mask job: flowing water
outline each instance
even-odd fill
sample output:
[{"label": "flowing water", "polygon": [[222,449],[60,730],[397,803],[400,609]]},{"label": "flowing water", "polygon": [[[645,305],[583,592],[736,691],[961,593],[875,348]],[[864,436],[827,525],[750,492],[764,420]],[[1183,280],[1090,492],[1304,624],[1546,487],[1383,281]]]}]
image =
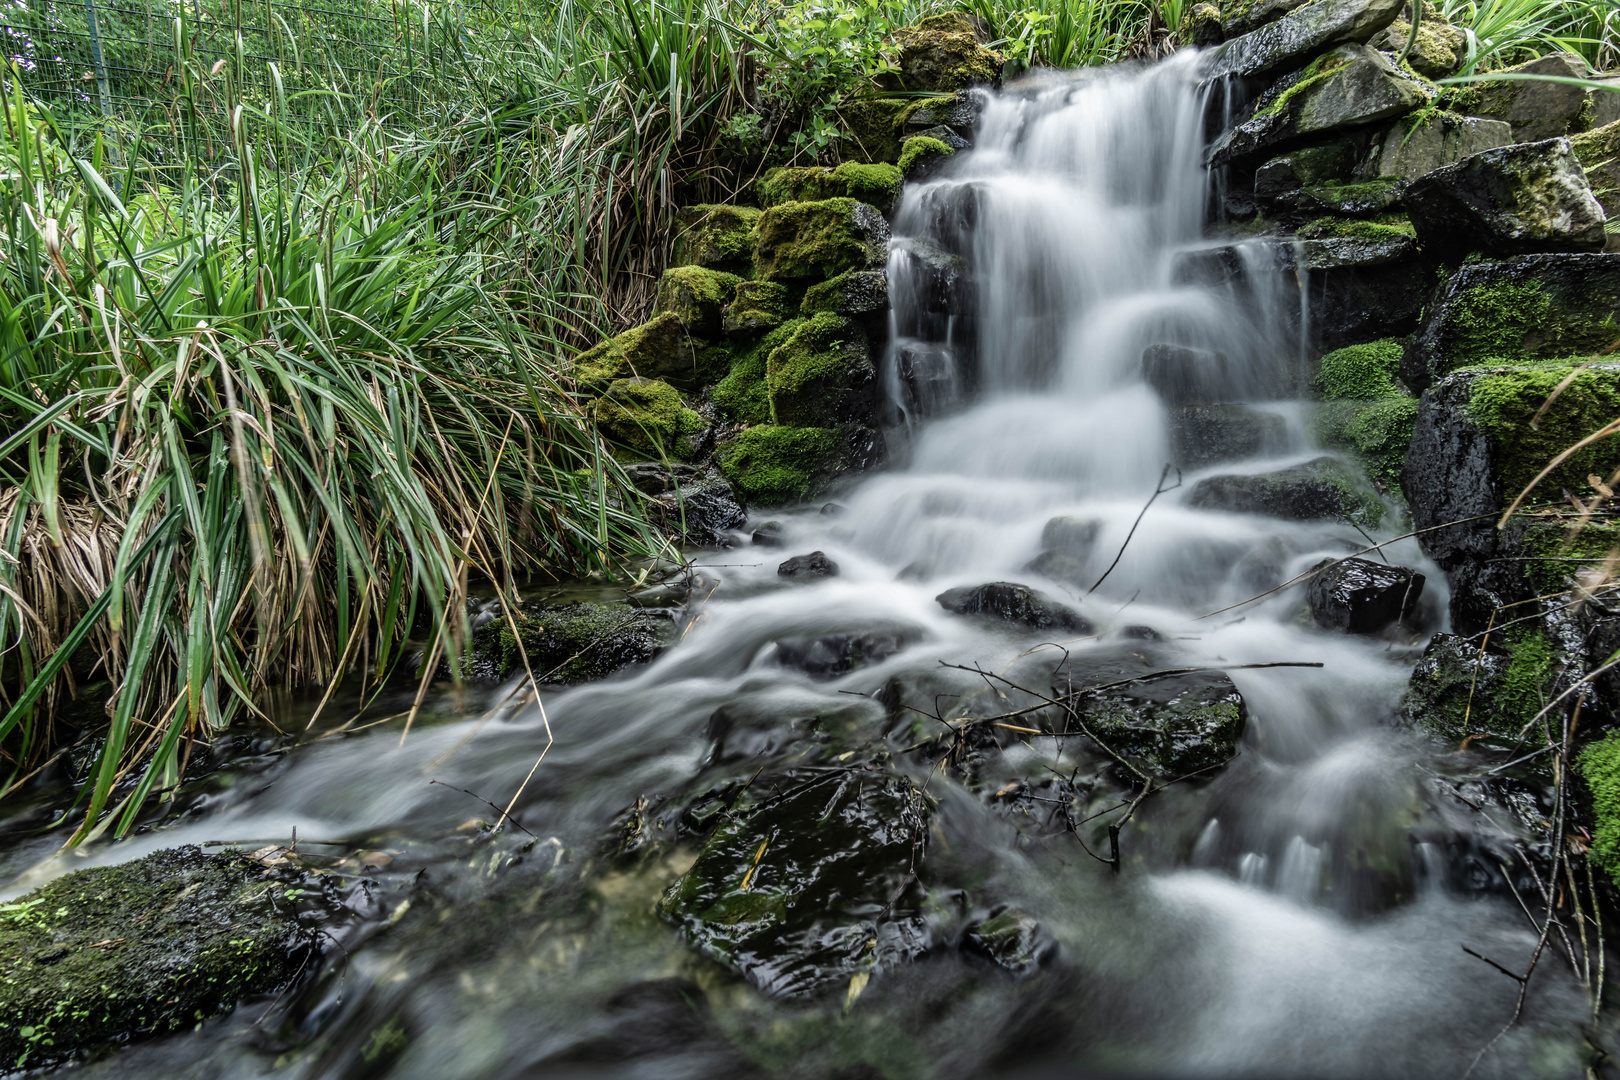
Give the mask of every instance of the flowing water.
[{"label": "flowing water", "polygon": [[[131,840],[22,872],[12,893],[62,871],[186,842],[302,840],[303,851],[384,853],[346,899],[364,918],[335,931],[348,952],[282,1015],[257,1006],[87,1067],[92,1076],[606,1076],[981,1076],[1039,1067],[1039,1075],[1460,1076],[1511,1015],[1519,986],[1463,949],[1522,971],[1536,939],[1491,859],[1522,827],[1459,777],[1468,770],[1392,720],[1422,635],[1357,638],[1314,629],[1297,586],[1208,618],[1364,541],[1351,526],[1200,512],[1182,503],[1198,472],[1156,499],[1125,542],[1171,455],[1167,407],[1142,378],[1143,349],[1168,342],[1221,354],[1205,389],[1284,418],[1275,452],[1221,471],[1259,472],[1314,458],[1297,395],[1305,352],[1298,294],[1258,244],[1231,255],[1254,274],[1199,275],[1210,180],[1200,163],[1208,94],[1184,55],[1150,69],[1093,71],[1022,84],[986,102],[974,151],[904,195],[892,247],[893,343],[882,368],[895,462],[841,496],[842,513],[784,512],[782,553],[746,546],[706,555],[681,643],[647,669],[479,718],[509,687],[419,724],[402,747],[396,724],[248,759],[191,792],[184,815]],[[626,866],[598,857],[604,835],[636,799],[681,790],[714,763],[708,725],[721,706],[786,719],[835,713],[871,723],[889,678],[956,662],[998,671],[1029,662],[1030,638],[946,613],[934,598],[949,586],[1024,581],[1083,612],[1100,633],[1062,645],[1078,657],[1154,631],[1179,665],[1320,662],[1321,668],[1232,669],[1250,714],[1239,756],[1225,768],[1148,799],[1120,838],[1127,865],[1117,874],[1087,855],[1068,831],[1024,831],[984,793],[898,750],[892,760],[938,801],[922,877],[937,898],[981,911],[1006,902],[1034,915],[1057,950],[1043,970],[1020,982],[941,943],[921,959],[877,973],[857,1001],[774,1002],[698,955],[652,913],[655,897],[692,858],[689,850]],[[1475,1076],[1583,1076],[1589,1000],[1563,959],[1548,956],[1532,979],[1524,1019],[1481,1060]],[[866,667],[818,681],[784,664],[777,642],[890,628],[904,648]],[[1079,585],[1030,572],[1046,521],[1061,514],[1101,523]],[[1444,580],[1409,539],[1386,548],[1389,560],[1428,572],[1427,632],[1444,618]],[[784,583],[774,569],[783,555],[824,550],[842,573],[810,584]],[[487,837],[463,825],[519,792],[519,830]],[[1055,742],[1033,737],[1005,752],[1024,775],[1064,760]],[[17,875],[43,850],[27,844],[0,868]]]}]

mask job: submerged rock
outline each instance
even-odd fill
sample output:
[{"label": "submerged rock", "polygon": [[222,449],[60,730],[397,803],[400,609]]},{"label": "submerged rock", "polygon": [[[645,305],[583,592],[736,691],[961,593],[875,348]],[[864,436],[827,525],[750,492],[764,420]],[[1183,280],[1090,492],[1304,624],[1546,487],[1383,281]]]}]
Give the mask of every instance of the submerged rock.
[{"label": "submerged rock", "polygon": [[1392,624],[1409,618],[1415,612],[1425,584],[1425,576],[1403,567],[1395,567],[1359,558],[1325,560],[1312,568],[1314,573],[1307,590],[1308,603],[1317,626],[1358,634],[1376,633]]},{"label": "submerged rock", "polygon": [[570,684],[600,679],[630,665],[649,663],[674,641],[676,627],[667,610],[637,608],[625,604],[576,603],[553,608],[532,608],[514,615],[517,635],[505,618],[496,619],[474,633],[468,665],[474,675],[490,678],[505,678],[526,666],[540,682]]},{"label": "submerged rock", "polygon": [[1364,42],[1391,23],[1405,5],[1403,0],[1313,0],[1276,20],[1228,41],[1212,53],[1204,68],[1205,78],[1210,80],[1227,76],[1255,76],[1283,69],[1341,43]]},{"label": "submerged rock", "polygon": [[0,1065],[7,1069],[38,1066],[66,1059],[105,1043],[192,1027],[249,995],[272,991],[295,979],[314,950],[314,937],[297,923],[284,884],[251,859],[233,854],[208,855],[193,846],[158,852],[127,864],[75,872],[0,908]]},{"label": "submerged rock", "polygon": [[976,586],[965,586],[951,589],[939,595],[935,600],[946,610],[955,614],[988,617],[1038,630],[1057,629],[1078,634],[1093,633],[1093,625],[1082,616],[1042,593],[1021,584],[999,582]]},{"label": "submerged rock", "polygon": [[1280,415],[1260,412],[1243,404],[1184,406],[1173,411],[1169,420],[1173,459],[1177,466],[1186,469],[1197,469],[1223,462],[1244,459],[1282,450],[1286,439],[1286,423]]},{"label": "submerged rock", "polygon": [[1017,977],[1032,974],[1057,951],[1057,945],[1044,935],[1039,924],[1031,915],[1016,908],[1001,908],[989,916],[966,927],[963,932],[962,949],[984,957]]},{"label": "submerged rock", "polygon": [[1125,757],[1143,771],[1165,780],[1221,765],[1235,755],[1247,722],[1246,704],[1231,679],[1222,672],[1211,671],[1137,680],[1126,685],[1078,694],[1074,703],[1083,722],[1110,751]]},{"label": "submerged rock", "polygon": [[778,576],[791,579],[806,579],[835,576],[839,573],[838,565],[820,550],[790,558],[780,564],[777,571]]},{"label": "submerged rock", "polygon": [[1386,510],[1374,492],[1339,461],[1327,456],[1299,465],[1270,473],[1208,477],[1196,484],[1187,499],[1188,506],[1200,509],[1267,515],[1294,520],[1348,520],[1364,527],[1376,527]]},{"label": "submerged rock", "polygon": [[1170,344],[1160,344],[1146,348],[1142,355],[1142,371],[1144,380],[1171,406],[1216,404],[1225,395],[1234,375],[1233,365],[1222,353]]},{"label": "submerged rock", "polygon": [[789,772],[778,781],[777,792],[750,806],[737,806],[721,822],[689,871],[672,885],[659,902],[659,913],[682,928],[688,941],[706,955],[738,973],[765,992],[780,997],[803,997],[847,985],[851,977],[915,958],[929,946],[926,926],[916,911],[917,878],[927,837],[927,812],[923,797],[907,780],[879,772],[844,770],[833,772]]},{"label": "submerged rock", "polygon": [[1568,138],[1558,138],[1535,143],[1519,144],[1484,151],[1432,172],[1411,183],[1403,198],[1426,254],[1435,259],[1458,259],[1475,250],[1500,257],[1536,252],[1601,250],[1605,242],[1605,213],[1594,196]]},{"label": "submerged rock", "polygon": [[912,627],[872,628],[858,633],[831,634],[813,638],[784,638],[777,641],[777,660],[782,666],[797,669],[818,680],[832,679],[880,663],[901,652],[920,639],[921,633]]}]

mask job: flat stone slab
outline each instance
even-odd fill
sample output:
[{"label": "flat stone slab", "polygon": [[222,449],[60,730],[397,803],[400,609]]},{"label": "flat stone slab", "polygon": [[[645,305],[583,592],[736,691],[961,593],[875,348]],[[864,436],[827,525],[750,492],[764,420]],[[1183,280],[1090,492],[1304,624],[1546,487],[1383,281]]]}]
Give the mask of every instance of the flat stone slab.
[{"label": "flat stone slab", "polygon": [[1227,42],[1212,53],[1204,69],[1206,79],[1259,75],[1283,69],[1334,46],[1348,42],[1366,42],[1376,33],[1389,25],[1406,5],[1404,0],[1313,0],[1274,21]]}]

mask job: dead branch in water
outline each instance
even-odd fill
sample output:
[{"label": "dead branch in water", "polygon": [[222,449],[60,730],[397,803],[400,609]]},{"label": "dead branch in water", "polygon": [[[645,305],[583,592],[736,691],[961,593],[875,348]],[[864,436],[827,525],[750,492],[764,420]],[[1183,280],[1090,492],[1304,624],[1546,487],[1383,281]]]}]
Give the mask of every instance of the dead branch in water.
[{"label": "dead branch in water", "polygon": [[1177,483],[1166,488],[1165,482],[1173,466],[1167,463],[1163,468],[1155,490],[1135,520],[1113,561],[1096,583],[1087,591],[1087,595],[1094,593],[1118,565],[1146,513],[1160,495],[1180,488],[1183,483],[1181,470],[1176,468]]}]

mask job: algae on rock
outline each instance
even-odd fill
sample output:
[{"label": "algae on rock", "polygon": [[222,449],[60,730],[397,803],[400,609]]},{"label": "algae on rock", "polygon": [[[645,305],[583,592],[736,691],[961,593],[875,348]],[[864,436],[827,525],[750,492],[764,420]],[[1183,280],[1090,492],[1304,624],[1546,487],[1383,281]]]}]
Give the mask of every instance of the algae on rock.
[{"label": "algae on rock", "polygon": [[692,265],[667,268],[659,282],[654,309],[655,314],[673,313],[693,336],[708,339],[718,337],[722,328],[722,311],[731,300],[742,280],[736,275]]},{"label": "algae on rock", "polygon": [[721,469],[726,478],[751,501],[763,506],[778,505],[809,498],[823,490],[842,462],[839,430],[829,428],[761,425],[747,429],[721,451]]}]

